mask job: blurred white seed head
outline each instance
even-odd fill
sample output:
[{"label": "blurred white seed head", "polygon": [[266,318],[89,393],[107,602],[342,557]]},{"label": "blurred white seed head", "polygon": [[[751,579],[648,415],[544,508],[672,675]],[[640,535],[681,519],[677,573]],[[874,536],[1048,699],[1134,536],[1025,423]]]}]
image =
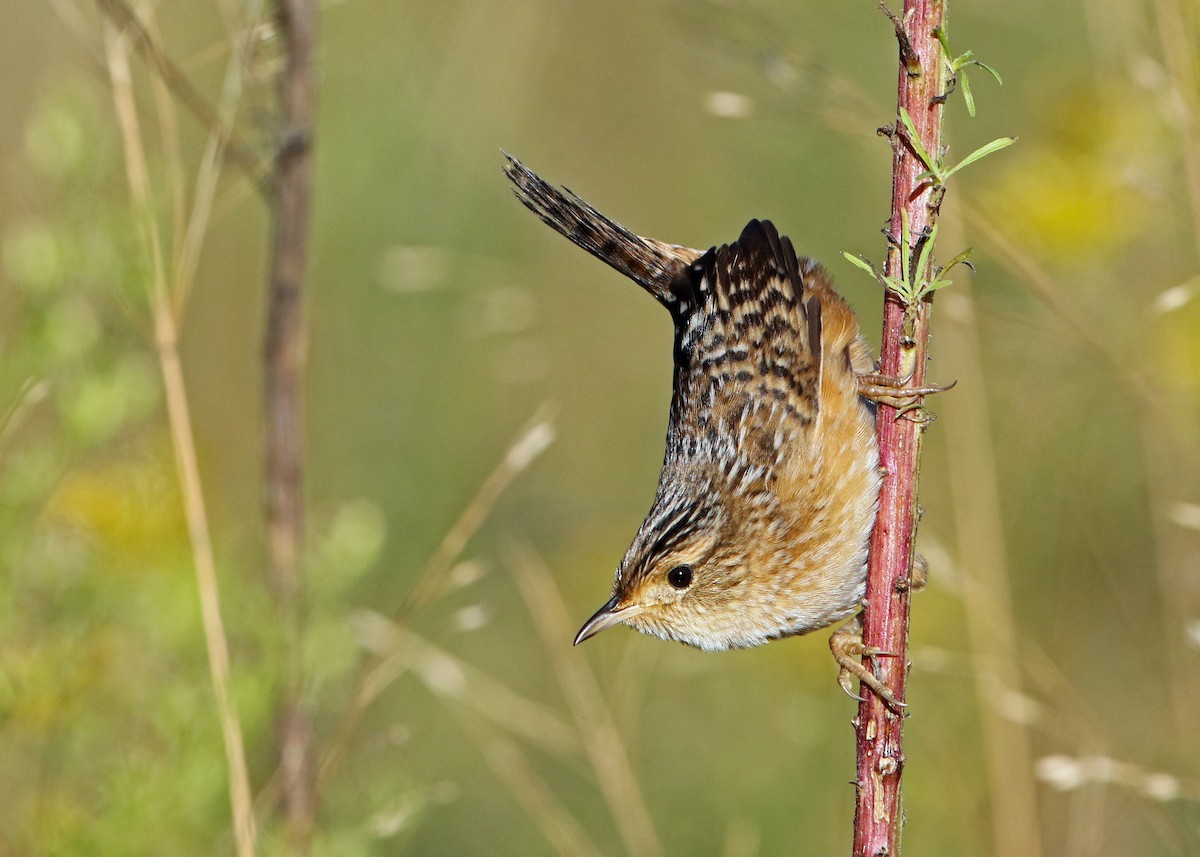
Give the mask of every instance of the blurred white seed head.
[{"label": "blurred white seed head", "polygon": [[427,292],[441,287],[445,282],[449,268],[449,257],[447,252],[438,246],[397,245],[383,251],[378,262],[377,275],[380,283],[389,290],[403,294]]},{"label": "blurred white seed head", "polygon": [[480,558],[474,558],[462,561],[453,566],[448,575],[449,590],[461,589],[473,584],[482,578],[488,571],[486,563]]},{"label": "blurred white seed head", "polygon": [[453,623],[458,630],[464,632],[476,631],[486,625],[490,617],[486,609],[481,605],[476,604],[466,606],[455,612],[453,619]]},{"label": "blurred white seed head", "polygon": [[1034,698],[1010,689],[1006,689],[995,698],[996,708],[1001,717],[1015,724],[1026,726],[1032,725],[1040,718],[1042,707]]},{"label": "blurred white seed head", "polygon": [[416,671],[428,687],[436,693],[451,697],[460,697],[465,693],[467,686],[467,679],[459,665],[449,658],[439,653],[426,652],[416,665]]},{"label": "blurred white seed head", "polygon": [[1176,525],[1187,529],[1200,530],[1200,504],[1185,502],[1178,502],[1172,505],[1169,514],[1170,520]]},{"label": "blurred white seed head", "polygon": [[506,464],[510,469],[519,471],[524,469],[554,441],[556,433],[554,426],[548,418],[536,423],[511,447],[506,457]]},{"label": "blurred white seed head", "polygon": [[1200,649],[1200,618],[1195,618],[1188,621],[1185,625],[1185,636],[1189,645],[1194,648]]},{"label": "blurred white seed head", "polygon": [[1111,784],[1124,786],[1150,799],[1162,802],[1174,801],[1182,795],[1182,785],[1177,777],[1163,772],[1147,771],[1136,766],[1106,756],[1092,755],[1076,757],[1065,755],[1052,755],[1040,758],[1034,767],[1037,778],[1059,791],[1073,791],[1090,784]]},{"label": "blurred white seed head", "polygon": [[724,91],[716,91],[708,94],[705,100],[705,109],[713,115],[724,118],[739,119],[748,117],[752,113],[753,103],[749,97],[739,93]]},{"label": "blurred white seed head", "polygon": [[1151,303],[1151,312],[1156,315],[1164,315],[1179,309],[1196,297],[1198,284],[1200,284],[1200,277],[1185,283],[1168,288],[1159,293]]}]

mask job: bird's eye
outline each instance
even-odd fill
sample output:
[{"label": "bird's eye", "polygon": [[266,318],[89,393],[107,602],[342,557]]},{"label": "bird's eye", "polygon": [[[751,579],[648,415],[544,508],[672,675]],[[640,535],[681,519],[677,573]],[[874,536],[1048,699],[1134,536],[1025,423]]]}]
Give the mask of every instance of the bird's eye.
[{"label": "bird's eye", "polygon": [[693,569],[688,565],[685,564],[676,566],[669,571],[667,576],[669,584],[678,589],[685,589],[692,584],[693,576]]}]

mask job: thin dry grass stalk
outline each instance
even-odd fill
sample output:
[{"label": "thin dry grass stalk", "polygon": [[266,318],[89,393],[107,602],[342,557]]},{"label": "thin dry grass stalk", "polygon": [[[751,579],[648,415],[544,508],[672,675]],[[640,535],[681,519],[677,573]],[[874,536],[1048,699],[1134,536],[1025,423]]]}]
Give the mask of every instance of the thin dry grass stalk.
[{"label": "thin dry grass stalk", "polygon": [[466,505],[433,554],[397,614],[397,618],[407,618],[440,595],[444,588],[447,574],[461,555],[467,543],[486,519],[499,497],[517,476],[553,442],[555,434],[551,406],[542,405],[506,452],[499,465],[488,475],[471,501]]},{"label": "thin dry grass stalk", "polygon": [[140,51],[157,76],[198,120],[204,128],[217,134],[230,159],[265,193],[267,189],[263,168],[251,149],[238,140],[231,127],[207,101],[170,57],[124,0],[96,0],[98,7],[117,28],[127,32],[135,48]]},{"label": "thin dry grass stalk", "polygon": [[565,808],[516,743],[501,736],[477,718],[452,708],[467,734],[476,741],[490,769],[536,826],[557,854],[567,857],[601,857],[602,853],[592,841],[578,820]]},{"label": "thin dry grass stalk", "polygon": [[519,542],[508,550],[508,562],[543,643],[597,778],[598,783],[628,853],[634,857],[659,857],[663,850],[635,774],[607,703],[586,661],[573,655],[568,645],[573,633],[565,605],[549,571],[531,546]]},{"label": "thin dry grass stalk", "polygon": [[[447,576],[472,537],[487,518],[502,494],[517,476],[531,465],[553,442],[555,435],[550,406],[543,405],[512,442],[495,468],[486,478],[450,528],[418,577],[417,582],[395,615],[397,622],[405,619],[445,590]],[[345,753],[367,707],[403,670],[397,671],[396,663],[406,657],[401,649],[391,649],[380,653],[385,659],[366,670],[337,720],[337,725],[321,759],[317,777],[317,791],[322,790]]]},{"label": "thin dry grass stalk", "polygon": [[[866,645],[894,655],[875,659],[876,672],[900,700],[905,698],[910,589],[917,518],[917,481],[922,423],[882,403],[878,408],[877,429],[883,478],[877,521],[871,537],[863,637]],[[902,269],[900,245],[933,225],[937,202],[932,182],[918,177],[926,169],[900,126],[901,111],[906,111],[925,151],[940,157],[942,100],[945,82],[945,61],[934,31],[943,24],[944,0],[905,0],[902,20],[892,18],[900,48],[897,119],[891,138],[894,150],[892,208],[886,274],[904,279],[911,273]],[[903,716],[889,709],[877,695],[867,692],[857,714],[857,794],[853,852],[856,857],[880,857],[898,854],[901,824],[900,787],[905,758],[902,745]],[[922,300],[910,305],[891,290],[886,291],[880,366],[884,375],[907,379],[917,386],[924,384],[930,303]]]},{"label": "thin dry grass stalk", "polygon": [[[468,709],[512,735],[519,736],[546,751],[562,758],[577,756],[580,751],[580,742],[575,729],[547,707],[523,696],[442,649],[404,625],[396,623],[377,613],[363,612],[355,618],[362,646],[386,658],[388,683],[406,672],[411,672],[438,698]],[[364,690],[382,691],[385,682],[364,683]]]},{"label": "thin dry grass stalk", "polygon": [[185,512],[197,581],[208,659],[226,752],[235,841],[239,857],[251,857],[255,852],[257,836],[242,734],[229,684],[229,653],[222,617],[212,541],[199,473],[186,389],[178,352],[178,331],[167,286],[167,276],[129,67],[127,45],[113,26],[104,26],[106,59],[123,145],[130,193],[141,221],[143,236],[151,263],[152,281],[150,288],[155,341],[165,389],[170,430],[176,454]]},{"label": "thin dry grass stalk", "polygon": [[1195,246],[1200,252],[1200,126],[1200,95],[1197,90],[1200,83],[1200,65],[1197,61],[1196,39],[1199,27],[1194,3],[1186,3],[1181,0],[1155,0],[1154,4],[1157,29],[1164,63],[1170,75],[1177,107],[1176,122],[1188,195]]},{"label": "thin dry grass stalk", "polygon": [[373,695],[405,673],[411,672],[442,702],[475,742],[495,775],[558,853],[567,857],[599,857],[600,853],[578,822],[559,801],[516,744],[504,735],[518,736],[565,761],[579,758],[582,750],[576,729],[539,703],[529,700],[489,677],[405,627],[376,613],[361,613],[356,622],[362,644],[385,658],[370,676],[379,678],[362,684],[362,693]]},{"label": "thin dry grass stalk", "polygon": [[537,825],[556,852],[565,857],[601,857],[601,853],[588,837],[578,822],[558,801],[553,792],[537,775],[517,745],[503,739],[493,739],[485,749],[485,757],[493,773],[504,782],[508,790]]},{"label": "thin dry grass stalk", "polygon": [[[1200,578],[1200,544],[1195,533],[1173,521],[1170,508],[1180,501],[1200,502],[1197,490],[1197,470],[1181,473],[1173,450],[1164,450],[1156,438],[1163,430],[1183,438],[1183,446],[1193,454],[1200,448],[1200,423],[1196,422],[1197,396],[1195,388],[1182,390],[1180,385],[1170,391],[1174,420],[1159,412],[1143,418],[1143,433],[1159,585],[1163,604],[1167,614],[1165,654],[1176,723],[1177,747],[1193,753],[1200,744],[1200,739],[1192,725],[1200,699],[1200,686],[1193,660],[1187,660],[1181,641],[1189,638],[1187,627],[1200,613],[1200,588],[1194,582]],[[1174,114],[1172,122],[1186,179],[1195,257],[1200,257],[1200,62],[1200,16],[1194,4],[1176,0],[1155,0],[1154,9],[1163,60],[1169,76]]]},{"label": "thin dry grass stalk", "polygon": [[948,418],[945,430],[958,558],[965,578],[962,593],[983,737],[995,857],[1039,857],[1043,854],[1027,718],[1004,717],[1002,702],[1007,699],[1019,699],[1023,695],[1018,633],[1013,612],[1000,504],[1000,497],[975,314],[967,283],[948,292],[940,302],[948,330],[939,348],[960,382],[955,395],[943,406]]}]

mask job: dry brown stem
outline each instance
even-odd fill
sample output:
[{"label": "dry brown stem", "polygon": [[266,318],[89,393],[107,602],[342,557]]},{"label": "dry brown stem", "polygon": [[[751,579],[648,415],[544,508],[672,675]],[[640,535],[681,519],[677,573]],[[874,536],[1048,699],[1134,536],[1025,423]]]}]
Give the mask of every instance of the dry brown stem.
[{"label": "dry brown stem", "polygon": [[313,63],[316,17],[316,0],[276,0],[275,15],[285,57],[279,79],[281,134],[276,155],[271,204],[274,226],[269,272],[267,319],[264,361],[266,524],[269,553],[269,578],[277,609],[281,658],[285,670],[282,697],[275,721],[279,745],[281,790],[290,843],[300,854],[308,851],[314,823],[313,756],[313,726],[304,695],[303,641],[304,613],[303,549],[305,526],[305,504],[303,479],[304,425],[303,387],[307,355],[307,335],[304,316],[304,283],[307,264],[312,178],[312,146],[315,100]]}]

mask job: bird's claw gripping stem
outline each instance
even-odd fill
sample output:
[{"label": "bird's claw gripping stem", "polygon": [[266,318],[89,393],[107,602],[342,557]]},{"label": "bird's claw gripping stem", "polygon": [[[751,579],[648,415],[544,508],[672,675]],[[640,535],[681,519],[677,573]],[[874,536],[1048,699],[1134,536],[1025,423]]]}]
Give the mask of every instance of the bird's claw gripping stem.
[{"label": "bird's claw gripping stem", "polygon": [[830,649],[840,668],[837,682],[850,697],[863,701],[863,697],[853,692],[852,681],[855,677],[874,692],[889,707],[898,713],[908,706],[899,700],[889,687],[864,666],[860,659],[864,657],[897,657],[894,653],[867,646],[863,643],[861,619],[857,616],[834,631],[829,640]]},{"label": "bird's claw gripping stem", "polygon": [[896,408],[902,408],[916,403],[918,397],[947,391],[955,386],[956,382],[945,385],[933,385],[907,386],[911,380],[911,376],[907,378],[897,378],[877,373],[857,374],[858,390],[859,395],[873,402],[884,404]]}]

